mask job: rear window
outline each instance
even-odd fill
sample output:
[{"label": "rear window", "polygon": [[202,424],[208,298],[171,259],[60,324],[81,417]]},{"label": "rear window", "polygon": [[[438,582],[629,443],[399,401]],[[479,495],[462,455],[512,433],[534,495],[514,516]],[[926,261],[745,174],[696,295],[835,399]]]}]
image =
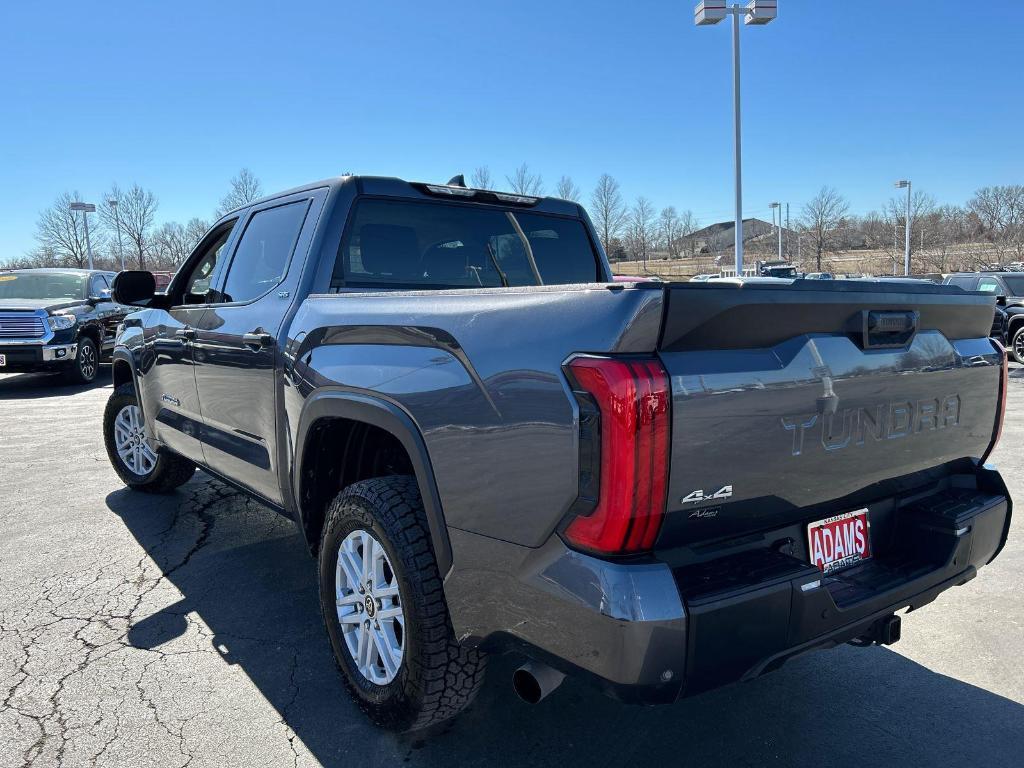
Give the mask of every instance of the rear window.
[{"label": "rear window", "polygon": [[376,199],[360,199],[342,241],[331,284],[332,291],[347,286],[364,286],[433,288],[519,286],[592,282],[599,280],[598,257],[581,220],[522,211],[439,203]]},{"label": "rear window", "polygon": [[949,276],[946,281],[947,284],[957,286],[969,291],[974,290],[974,286],[977,278],[972,276]]},{"label": "rear window", "polygon": [[1014,297],[1024,297],[1024,275],[1016,276],[1004,275],[1002,280],[1006,283],[1010,295]]}]

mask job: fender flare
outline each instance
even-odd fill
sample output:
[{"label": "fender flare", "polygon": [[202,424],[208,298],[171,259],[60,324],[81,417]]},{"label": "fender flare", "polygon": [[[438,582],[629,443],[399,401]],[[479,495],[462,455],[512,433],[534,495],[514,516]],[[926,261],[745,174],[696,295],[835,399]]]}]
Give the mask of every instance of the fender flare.
[{"label": "fender flare", "polygon": [[114,378],[114,373],[118,365],[123,363],[129,365],[131,381],[137,388],[137,378],[134,358],[130,352],[123,347],[115,347],[111,355],[111,371],[112,381]]},{"label": "fender flare", "polygon": [[1005,311],[1008,336],[1012,336],[1013,331],[1023,323],[1024,323],[1024,311],[1014,311],[1016,312]]},{"label": "fender flare", "polygon": [[299,526],[309,545],[316,544],[309,541],[306,532],[306,516],[302,506],[303,492],[301,472],[310,431],[315,423],[324,418],[343,418],[366,423],[389,432],[401,442],[411,460],[421,495],[439,571],[443,579],[452,567],[452,551],[435,478],[426,445],[418,427],[408,413],[398,405],[382,398],[339,388],[325,388],[317,390],[308,397],[300,414],[295,446],[295,458],[291,473],[291,482]]}]

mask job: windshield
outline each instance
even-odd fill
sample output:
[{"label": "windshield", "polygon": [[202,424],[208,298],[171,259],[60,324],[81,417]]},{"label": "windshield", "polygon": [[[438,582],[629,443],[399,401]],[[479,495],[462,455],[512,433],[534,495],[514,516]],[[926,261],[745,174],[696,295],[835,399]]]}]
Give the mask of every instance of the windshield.
[{"label": "windshield", "polygon": [[333,290],[352,285],[366,286],[434,288],[520,286],[594,282],[600,280],[597,255],[584,226],[579,219],[485,207],[382,199],[361,199],[343,240],[331,284]]},{"label": "windshield", "polygon": [[67,273],[46,273],[16,272],[14,273],[0,273],[0,299],[44,300],[49,299],[65,299],[84,300],[86,296],[87,276]]},{"label": "windshield", "polygon": [[1009,290],[1009,295],[1015,297],[1024,297],[1024,275],[1014,276],[1004,275],[1003,279]]}]

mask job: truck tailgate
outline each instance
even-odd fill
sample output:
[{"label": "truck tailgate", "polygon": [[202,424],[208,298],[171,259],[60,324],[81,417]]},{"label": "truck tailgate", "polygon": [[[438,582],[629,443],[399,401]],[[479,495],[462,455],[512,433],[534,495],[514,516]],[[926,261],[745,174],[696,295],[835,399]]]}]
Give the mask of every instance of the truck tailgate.
[{"label": "truck tailgate", "polygon": [[985,454],[993,439],[1000,393],[1002,355],[988,338],[993,309],[992,298],[938,285],[860,282],[811,283],[799,281],[793,284],[705,284],[668,286],[659,353],[671,378],[673,418],[668,513],[658,546],[674,546],[734,537],[791,523],[818,519],[882,497],[911,490]]}]

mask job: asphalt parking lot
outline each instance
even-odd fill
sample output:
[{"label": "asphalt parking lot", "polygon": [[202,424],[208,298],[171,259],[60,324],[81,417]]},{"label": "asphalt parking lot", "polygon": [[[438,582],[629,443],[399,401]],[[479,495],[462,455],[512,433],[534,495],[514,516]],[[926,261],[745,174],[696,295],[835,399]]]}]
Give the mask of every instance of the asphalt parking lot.
[{"label": "asphalt parking lot", "polygon": [[[451,727],[428,736],[398,737],[373,729],[343,692],[319,617],[313,564],[289,521],[200,474],[174,495],[154,498],[126,491],[109,466],[101,440],[100,418],[110,385],[76,388],[28,375],[5,375],[0,384],[0,766],[368,766],[405,764],[431,766],[806,765],[1021,765],[1024,744],[1024,523],[1018,514],[1006,550],[979,577],[904,620],[902,641],[891,648],[842,649],[801,657],[773,675],[655,710],[623,706],[572,680],[537,707],[516,701],[508,684],[516,659],[494,659],[480,700]],[[1024,500],[1024,369],[1013,370],[1006,428],[995,459],[1016,497]]]}]

